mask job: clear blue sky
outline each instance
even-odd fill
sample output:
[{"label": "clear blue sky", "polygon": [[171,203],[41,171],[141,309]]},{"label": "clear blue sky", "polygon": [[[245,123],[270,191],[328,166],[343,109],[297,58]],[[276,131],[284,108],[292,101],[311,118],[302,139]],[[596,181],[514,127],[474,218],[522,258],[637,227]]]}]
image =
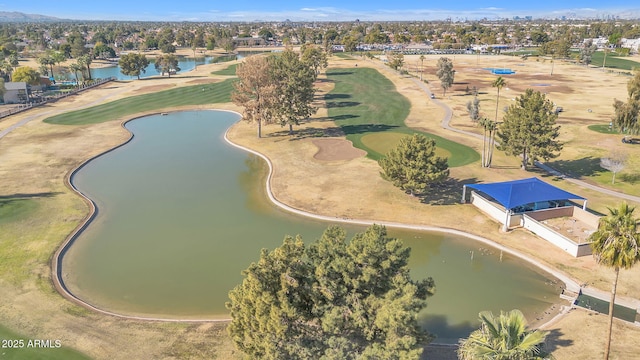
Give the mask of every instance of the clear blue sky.
[{"label": "clear blue sky", "polygon": [[290,1],[241,1],[188,0],[184,1],[168,0],[143,1],[137,0],[72,0],[40,0],[8,1],[0,4],[0,11],[15,11],[73,19],[126,20],[207,21],[241,21],[264,20],[311,20],[338,21],[359,19],[364,20],[433,20],[451,18],[455,20],[520,16],[549,17],[569,16],[590,17],[601,17],[607,15],[618,15],[625,18],[631,17],[640,17],[640,1],[630,0],[593,1],[589,0],[537,1],[514,0],[510,1],[463,0],[435,1],[421,0],[380,0],[338,1],[334,0]]}]

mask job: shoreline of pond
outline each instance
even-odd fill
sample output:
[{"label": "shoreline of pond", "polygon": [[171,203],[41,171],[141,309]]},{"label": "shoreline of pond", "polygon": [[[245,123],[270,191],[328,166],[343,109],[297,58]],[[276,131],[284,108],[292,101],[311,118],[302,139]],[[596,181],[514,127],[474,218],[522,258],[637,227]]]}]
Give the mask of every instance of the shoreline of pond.
[{"label": "shoreline of pond", "polygon": [[[120,126],[129,133],[129,138],[120,144],[86,160],[76,168],[70,171],[65,178],[65,185],[81,197],[90,209],[89,213],[60,246],[53,256],[52,263],[52,269],[54,286],[59,293],[68,300],[83,307],[103,314],[125,319],[148,321],[173,322],[229,322],[230,318],[216,317],[206,318],[186,317],[174,318],[120,314],[93,305],[81,299],[68,290],[62,278],[61,266],[63,257],[75,240],[94,219],[96,212],[96,205],[92,200],[76,189],[72,182],[73,176],[87,164],[94,159],[117,149],[127,144],[134,138],[134,134],[125,127],[128,122],[150,115],[145,114],[121,122]],[[234,143],[226,136],[233,125],[225,130],[224,137],[225,141],[235,147],[256,155],[265,160],[269,168],[269,172],[264,185],[269,199],[273,204],[286,211],[310,218],[327,221],[360,225],[369,225],[375,223],[379,223],[389,227],[451,234],[478,241],[515,256],[521,259],[563,282],[566,287],[578,286],[576,282],[567,276],[552,269],[528,257],[490,240],[455,229],[388,222],[380,222],[369,220],[332,217],[315,214],[291,207],[277,200],[271,190],[271,177],[273,173],[273,164],[268,157],[256,151]],[[551,308],[563,306],[559,301],[554,301]],[[238,113],[234,111],[219,109],[210,109],[206,111],[222,111]]]}]

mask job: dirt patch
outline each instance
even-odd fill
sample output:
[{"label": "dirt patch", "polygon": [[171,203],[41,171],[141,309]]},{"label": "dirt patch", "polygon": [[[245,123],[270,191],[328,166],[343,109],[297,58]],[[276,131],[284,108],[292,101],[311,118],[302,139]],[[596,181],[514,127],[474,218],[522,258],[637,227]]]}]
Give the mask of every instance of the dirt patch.
[{"label": "dirt patch", "polygon": [[312,142],[318,149],[317,153],[313,157],[317,160],[329,161],[344,160],[352,160],[366,155],[366,152],[360,149],[354,148],[352,142],[344,139],[313,139]]},{"label": "dirt patch", "polygon": [[170,84],[161,84],[163,85],[158,85],[146,86],[133,90],[133,92],[138,93],[149,93],[168,89],[173,87],[176,85]]}]

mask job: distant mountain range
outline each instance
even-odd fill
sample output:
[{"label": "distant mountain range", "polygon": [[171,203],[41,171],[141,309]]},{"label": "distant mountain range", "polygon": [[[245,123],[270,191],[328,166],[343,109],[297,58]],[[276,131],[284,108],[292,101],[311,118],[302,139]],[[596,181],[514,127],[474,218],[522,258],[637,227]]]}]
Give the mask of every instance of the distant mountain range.
[{"label": "distant mountain range", "polygon": [[[544,13],[530,14],[534,20],[541,19],[594,20],[635,19],[640,19],[640,8],[611,12],[603,11],[600,14],[592,9],[568,10],[564,13],[556,11],[548,14]],[[16,11],[0,11],[0,23],[19,22],[25,23],[30,22],[68,22],[72,20],[37,14],[28,14]],[[518,18],[518,16],[495,12],[495,14],[483,14],[483,19],[496,20],[505,20],[514,18]],[[466,16],[462,17],[448,16],[446,20],[462,21],[473,20],[473,17]],[[376,21],[403,21],[402,18],[406,17],[405,21],[413,21],[410,14],[399,19],[391,20],[380,19]],[[256,19],[255,22],[261,22],[276,21],[275,19]],[[445,18],[439,19],[425,19],[425,21],[444,20]],[[315,21],[311,19],[299,20],[294,21]],[[336,18],[337,21],[349,21],[351,20],[340,19]],[[149,19],[145,21],[163,21]],[[126,21],[124,20],[117,20],[113,19],[113,21]],[[202,19],[198,21],[208,21]],[[231,21],[235,21],[232,19],[226,19]],[[375,20],[371,19],[367,21],[375,21]],[[91,21],[89,18],[84,20]],[[183,20],[187,22],[192,20]],[[79,18],[74,21],[79,21]],[[305,13],[306,16],[310,15]]]},{"label": "distant mountain range", "polygon": [[59,18],[48,16],[36,14],[27,14],[19,12],[14,12],[0,11],[0,22],[50,22],[65,21]]}]

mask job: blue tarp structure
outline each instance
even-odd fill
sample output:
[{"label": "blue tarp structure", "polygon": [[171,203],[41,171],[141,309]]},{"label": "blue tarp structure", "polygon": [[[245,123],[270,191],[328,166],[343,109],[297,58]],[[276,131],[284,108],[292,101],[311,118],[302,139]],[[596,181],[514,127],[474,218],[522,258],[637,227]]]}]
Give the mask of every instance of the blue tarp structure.
[{"label": "blue tarp structure", "polygon": [[527,204],[546,201],[555,201],[573,199],[587,200],[586,199],[553,186],[537,178],[533,177],[531,178],[503,182],[483,184],[469,184],[464,186],[480,191],[490,196],[506,208],[510,209]]}]

